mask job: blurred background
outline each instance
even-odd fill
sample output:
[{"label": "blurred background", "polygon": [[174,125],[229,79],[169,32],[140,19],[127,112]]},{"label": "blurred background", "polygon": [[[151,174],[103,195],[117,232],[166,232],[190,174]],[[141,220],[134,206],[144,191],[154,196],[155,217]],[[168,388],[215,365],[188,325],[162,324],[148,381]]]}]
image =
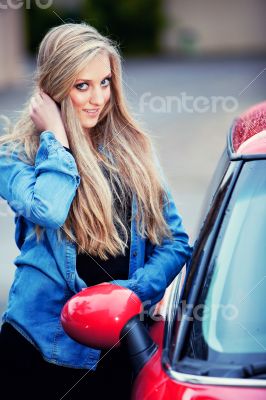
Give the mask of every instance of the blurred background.
[{"label": "blurred background", "polygon": [[[164,170],[184,223],[193,243],[196,237],[201,208],[209,182],[224,146],[228,130],[234,118],[248,107],[265,99],[266,67],[266,26],[265,22],[266,0],[156,0],[75,0],[29,0],[23,1],[7,0],[0,3],[0,113],[15,121],[31,92],[36,54],[40,41],[50,27],[64,23],[86,21],[114,40],[119,46],[123,56],[124,88],[130,108],[140,123],[152,136]],[[14,240],[14,216],[4,200],[0,199],[0,313],[4,309],[14,270],[13,260],[18,253]],[[0,125],[0,135],[4,126]]]}]

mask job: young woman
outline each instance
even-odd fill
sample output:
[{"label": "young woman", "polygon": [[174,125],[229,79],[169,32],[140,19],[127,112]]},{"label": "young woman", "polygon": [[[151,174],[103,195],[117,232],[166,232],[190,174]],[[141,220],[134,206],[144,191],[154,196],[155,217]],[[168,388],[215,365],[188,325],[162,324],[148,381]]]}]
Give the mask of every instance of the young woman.
[{"label": "young woman", "polygon": [[173,200],[160,170],[149,136],[138,127],[128,112],[122,92],[121,63],[119,54],[112,42],[86,23],[70,24],[55,27],[48,32],[40,44],[34,92],[21,117],[11,131],[0,137],[0,196],[6,200],[15,213],[15,240],[21,254],[13,261],[17,268],[4,315],[0,339],[1,376],[6,384],[12,398],[18,394],[23,398],[40,398],[59,399],[66,394],[66,398],[81,398],[82,393],[91,398],[113,397],[127,399],[130,391],[131,373],[124,354],[119,350],[113,350],[108,353],[81,345],[67,336],[60,323],[60,313],[67,300],[85,287],[107,281],[130,289],[152,306],[162,298],[166,288],[189,259],[191,249]]}]

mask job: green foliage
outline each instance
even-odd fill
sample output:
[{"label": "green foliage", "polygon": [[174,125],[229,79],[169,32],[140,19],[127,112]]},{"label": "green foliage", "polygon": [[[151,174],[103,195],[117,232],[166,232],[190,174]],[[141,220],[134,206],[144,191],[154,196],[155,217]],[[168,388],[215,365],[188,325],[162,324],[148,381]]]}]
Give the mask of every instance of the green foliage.
[{"label": "green foliage", "polygon": [[159,52],[159,40],[160,34],[165,22],[162,11],[162,0],[116,0],[112,1],[108,0],[84,0],[83,5],[79,9],[68,11],[56,8],[56,3],[48,9],[40,9],[32,2],[31,8],[25,10],[25,19],[28,49],[32,53],[37,53],[38,46],[43,37],[50,28],[65,22],[78,22],[85,21],[99,30],[102,34],[106,35],[116,41],[120,46],[122,53],[127,54],[149,54]]},{"label": "green foliage", "polygon": [[162,0],[117,0],[113,1],[107,0],[85,0],[82,12],[83,19],[97,28],[102,34],[107,35],[119,43],[123,53],[132,54],[156,53],[159,49],[159,37],[165,22],[163,17],[162,8]]},{"label": "green foliage", "polygon": [[38,47],[42,39],[49,29],[53,27],[64,23],[65,22],[81,22],[81,16],[79,10],[73,11],[70,12],[52,7],[45,9],[41,9],[36,6],[33,1],[30,9],[25,9],[24,13],[25,17],[26,35],[26,39],[27,45],[29,52],[34,54],[38,52]]}]

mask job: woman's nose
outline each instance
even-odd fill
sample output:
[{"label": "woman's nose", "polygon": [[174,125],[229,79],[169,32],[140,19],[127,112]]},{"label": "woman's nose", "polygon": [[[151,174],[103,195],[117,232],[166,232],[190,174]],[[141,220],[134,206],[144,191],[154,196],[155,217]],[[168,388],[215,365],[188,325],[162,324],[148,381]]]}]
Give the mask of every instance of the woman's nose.
[{"label": "woman's nose", "polygon": [[90,98],[90,103],[93,104],[100,106],[104,104],[104,98],[103,89],[100,87],[95,87],[92,92]]}]

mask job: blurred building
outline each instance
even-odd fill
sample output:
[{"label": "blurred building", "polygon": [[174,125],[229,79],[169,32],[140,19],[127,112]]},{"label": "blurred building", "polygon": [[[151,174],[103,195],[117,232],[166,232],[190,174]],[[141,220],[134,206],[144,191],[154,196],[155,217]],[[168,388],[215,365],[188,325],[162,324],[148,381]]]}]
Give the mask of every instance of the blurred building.
[{"label": "blurred building", "polygon": [[[162,13],[166,22],[160,41],[162,53],[179,56],[194,55],[213,55],[217,56],[266,54],[266,26],[265,22],[266,0],[227,0],[223,1],[215,0],[162,0]],[[26,33],[24,19],[26,15],[28,19],[33,18],[27,8],[32,7],[33,3],[20,1],[16,7],[1,2],[0,7],[0,90],[8,85],[20,82],[23,72],[23,67],[26,55],[25,44]],[[86,0],[78,0],[74,2],[70,0],[51,0],[49,9],[42,9],[38,18],[56,18],[56,22],[60,19],[60,15],[56,15],[55,10],[59,9],[66,12],[75,19],[75,12],[82,7],[86,7]]]},{"label": "blurred building", "polygon": [[18,83],[22,77],[24,71],[25,49],[24,33],[23,14],[22,10],[20,9],[3,8],[4,4],[1,4],[0,17],[0,89]]},{"label": "blurred building", "polygon": [[162,37],[162,47],[165,53],[179,54],[184,55],[188,54],[211,55],[241,55],[245,54],[249,55],[262,54],[266,54],[266,26],[265,22],[266,10],[266,4],[265,0],[228,0],[223,1],[215,0],[164,0],[164,10],[168,23],[167,27]]}]

